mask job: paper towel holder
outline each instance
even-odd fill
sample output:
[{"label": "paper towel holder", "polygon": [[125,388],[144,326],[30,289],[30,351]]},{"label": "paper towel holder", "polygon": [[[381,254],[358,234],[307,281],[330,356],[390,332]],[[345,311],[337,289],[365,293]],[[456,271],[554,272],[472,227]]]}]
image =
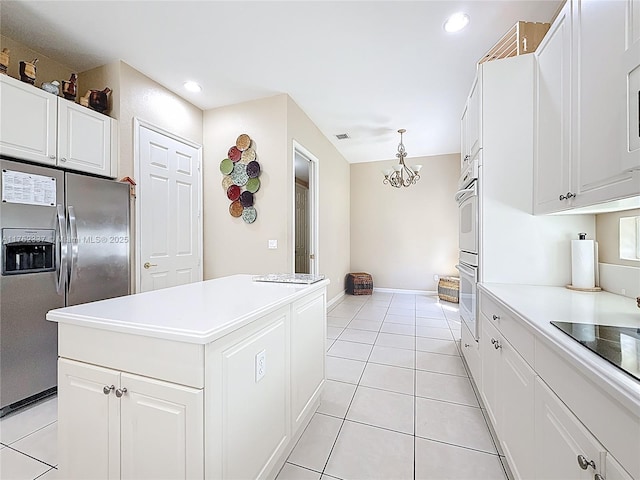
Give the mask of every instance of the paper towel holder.
[{"label": "paper towel holder", "polygon": [[[602,291],[602,288],[598,286],[595,286],[591,288],[587,288],[575,287],[574,286],[569,284],[570,285],[565,285],[565,287],[571,290],[577,291],[588,292],[597,292]],[[586,232],[582,232],[578,233],[579,240],[586,240],[587,234]]]}]

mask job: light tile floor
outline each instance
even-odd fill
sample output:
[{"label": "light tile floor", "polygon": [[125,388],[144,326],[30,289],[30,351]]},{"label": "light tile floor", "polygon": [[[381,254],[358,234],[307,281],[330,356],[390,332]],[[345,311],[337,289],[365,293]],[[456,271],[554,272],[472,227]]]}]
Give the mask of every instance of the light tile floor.
[{"label": "light tile floor", "polygon": [[479,401],[459,352],[460,324],[457,304],[439,301],[436,296],[383,293],[375,292],[370,296],[346,296],[328,312],[327,379],[320,406],[278,476],[278,480],[382,479],[393,480],[409,479],[506,480],[507,476],[502,458],[498,453]]},{"label": "light tile floor", "polygon": [[[439,301],[436,296],[382,293],[375,292],[370,296],[347,296],[331,308],[328,315],[327,378],[321,404],[278,476],[278,480],[382,479],[391,480],[410,479],[505,480],[504,459],[499,456],[478,400],[459,352],[460,325],[457,305]],[[5,480],[55,480],[57,476],[57,400],[55,396],[0,420],[0,479]]]}]

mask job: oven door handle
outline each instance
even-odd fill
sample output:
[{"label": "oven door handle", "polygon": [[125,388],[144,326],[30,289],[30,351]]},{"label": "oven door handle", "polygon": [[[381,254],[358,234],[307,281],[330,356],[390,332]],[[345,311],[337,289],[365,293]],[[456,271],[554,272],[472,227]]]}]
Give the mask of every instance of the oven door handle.
[{"label": "oven door handle", "polygon": [[466,267],[467,266],[459,264],[454,267],[461,273],[467,275],[475,279],[476,281],[476,275],[474,269]]},{"label": "oven door handle", "polygon": [[459,203],[462,198],[468,193],[473,193],[475,192],[475,188],[468,188],[466,189],[462,189],[457,191],[455,195],[455,201]]}]

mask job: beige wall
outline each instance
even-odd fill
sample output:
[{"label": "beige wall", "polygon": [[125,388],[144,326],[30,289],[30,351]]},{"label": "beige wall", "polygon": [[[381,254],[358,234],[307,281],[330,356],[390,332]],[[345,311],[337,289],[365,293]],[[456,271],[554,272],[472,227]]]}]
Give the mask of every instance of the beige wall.
[{"label": "beige wall", "polygon": [[[344,158],[292,99],[288,96],[288,142],[288,170],[293,178],[293,144],[294,140],[318,159],[319,189],[318,195],[319,215],[318,223],[319,243],[317,252],[319,265],[318,273],[325,274],[331,281],[328,290],[328,298],[331,299],[344,291],[344,279],[350,268],[350,167]],[[293,219],[293,180],[288,182],[291,201],[289,218]],[[292,238],[293,221],[290,220],[288,235]]]},{"label": "beige wall", "polygon": [[[320,272],[330,277],[329,299],[343,291],[343,278],[349,267],[349,167],[344,159],[298,106],[286,94],[214,109],[204,113],[204,223],[204,275],[206,279],[239,273],[255,274],[294,271],[293,255],[293,139],[318,158],[320,189],[319,196]],[[247,133],[253,140],[257,155],[262,168],[260,189],[255,196],[255,206],[259,216],[253,224],[247,224],[241,219],[231,217],[228,211],[230,203],[221,185],[222,175],[219,170],[220,161],[227,157],[227,152],[241,133]],[[267,249],[269,239],[278,241],[278,249]]]},{"label": "beige wall", "polygon": [[408,159],[407,164],[422,164],[421,178],[416,185],[396,189],[382,183],[383,177],[381,170],[392,167],[397,161],[351,164],[351,270],[372,273],[375,287],[433,291],[438,289],[432,275],[458,275],[455,266],[458,260],[457,205],[454,200],[459,174],[459,154],[437,156]]},{"label": "beige wall", "polygon": [[[290,204],[286,133],[287,100],[285,94],[210,110],[204,113],[204,142],[205,146],[203,167],[204,187],[203,197],[204,215],[204,279],[210,279],[239,273],[256,274],[291,271],[289,252],[288,220],[288,209]],[[228,210],[230,203],[221,184],[223,176],[219,169],[220,162],[225,158],[230,147],[234,145],[237,137],[244,132],[252,138],[262,171],[260,176],[261,188],[254,196],[258,219],[250,225],[241,219],[231,217]],[[267,248],[269,239],[278,240],[278,248],[271,250]]]},{"label": "beige wall", "polygon": [[596,239],[598,243],[599,262],[611,264],[639,267],[638,262],[620,259],[619,254],[619,219],[623,217],[640,216],[640,209],[622,211],[596,215]]},{"label": "beige wall", "polygon": [[[35,84],[38,88],[44,82],[68,80],[71,74],[74,70],[70,67],[55,61],[10,38],[0,35],[0,50],[7,47],[10,51],[10,62],[7,74],[12,77],[19,79],[19,65],[20,61],[31,61],[35,58],[39,58],[36,64],[36,79]],[[82,84],[78,82],[80,88]]]}]

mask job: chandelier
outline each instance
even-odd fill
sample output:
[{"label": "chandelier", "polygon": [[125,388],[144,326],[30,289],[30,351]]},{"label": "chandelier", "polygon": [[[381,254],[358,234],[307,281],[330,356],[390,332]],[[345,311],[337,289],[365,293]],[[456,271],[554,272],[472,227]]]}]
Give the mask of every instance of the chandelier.
[{"label": "chandelier", "polygon": [[410,167],[405,164],[405,158],[407,155],[403,142],[403,134],[407,131],[404,129],[399,129],[398,132],[401,136],[396,157],[399,158],[399,164],[384,171],[383,170],[384,176],[383,184],[388,184],[395,188],[406,187],[416,183],[420,178],[419,172],[423,165],[417,165]]}]

